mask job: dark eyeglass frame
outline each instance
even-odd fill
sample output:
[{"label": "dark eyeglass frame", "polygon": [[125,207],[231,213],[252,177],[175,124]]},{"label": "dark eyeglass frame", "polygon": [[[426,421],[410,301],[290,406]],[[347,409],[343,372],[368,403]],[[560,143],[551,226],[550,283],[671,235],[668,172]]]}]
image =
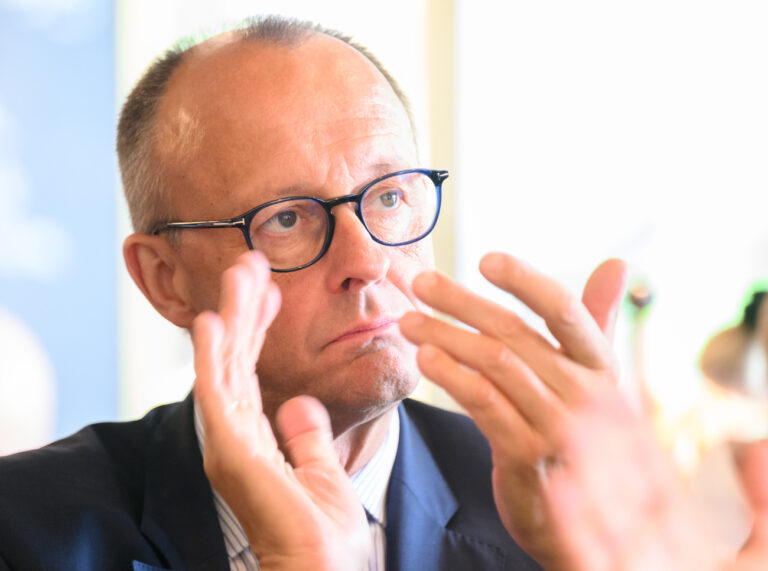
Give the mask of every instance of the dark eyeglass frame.
[{"label": "dark eyeglass frame", "polygon": [[[332,240],[335,226],[335,218],[331,210],[340,204],[355,203],[355,213],[372,239],[377,243],[388,246],[402,246],[417,242],[429,235],[434,228],[440,212],[443,181],[449,177],[449,171],[416,168],[398,171],[378,177],[361,188],[358,192],[326,200],[310,196],[293,196],[276,199],[259,205],[233,218],[221,220],[159,223],[150,234],[157,235],[166,230],[206,228],[239,228],[242,232],[249,250],[254,250],[250,230],[251,222],[262,209],[284,202],[296,200],[311,200],[320,205],[326,213],[328,223],[322,248],[312,260],[298,267],[286,269],[270,268],[273,272],[286,273],[303,269],[313,264],[323,257],[329,248]],[[362,215],[361,206],[363,198],[368,190],[383,180],[412,173],[419,173],[428,176],[434,184],[436,193],[436,205],[434,218],[428,228],[418,237],[402,242],[393,243],[384,241],[376,237],[368,227]]]}]

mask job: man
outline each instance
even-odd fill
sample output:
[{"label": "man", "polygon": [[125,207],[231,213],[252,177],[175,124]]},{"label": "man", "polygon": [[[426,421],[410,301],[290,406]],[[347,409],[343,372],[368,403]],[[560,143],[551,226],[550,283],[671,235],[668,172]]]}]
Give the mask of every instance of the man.
[{"label": "man", "polygon": [[[275,568],[353,568],[361,561],[393,569],[537,569],[517,543],[547,568],[564,563],[551,535],[545,492],[546,468],[557,463],[572,409],[616,377],[608,339],[624,283],[623,264],[611,260],[589,279],[582,304],[552,281],[510,257],[492,253],[480,265],[489,280],[517,296],[543,317],[561,346],[554,347],[508,311],[474,295],[434,271],[429,234],[438,211],[440,186],[447,173],[420,168],[405,98],[373,58],[338,37],[301,24],[269,19],[165,57],[146,73],[123,108],[118,137],[121,170],[136,232],[125,241],[124,254],[131,276],[156,310],[172,323],[193,331],[197,377],[194,400],[156,410],[135,423],[95,426],[44,449],[3,460],[0,469],[0,569],[224,568]],[[406,400],[420,377],[420,369],[449,389],[477,420],[491,447],[468,419]],[[477,328],[474,333],[428,318],[429,305]],[[367,511],[369,537],[358,534],[364,517],[343,471],[352,476]],[[286,463],[273,437],[276,426],[293,464]]]}]

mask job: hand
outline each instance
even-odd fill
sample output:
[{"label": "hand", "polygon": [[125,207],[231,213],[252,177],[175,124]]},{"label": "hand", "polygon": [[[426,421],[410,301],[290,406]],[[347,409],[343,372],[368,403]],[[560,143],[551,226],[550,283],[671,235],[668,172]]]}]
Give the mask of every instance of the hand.
[{"label": "hand", "polygon": [[417,360],[423,373],[446,390],[464,407],[487,437],[492,448],[494,498],[503,523],[515,540],[547,569],[557,568],[564,563],[546,504],[546,469],[563,461],[563,447],[574,412],[592,400],[604,389],[616,385],[617,365],[609,343],[626,280],[625,264],[618,260],[609,260],[597,268],[587,283],[581,303],[557,283],[510,256],[496,253],[484,256],[479,269],[488,280],[518,298],[544,319],[559,346],[554,346],[512,312],[474,294],[438,272],[423,272],[412,283],[416,296],[439,311],[454,317],[479,331],[469,331],[417,313],[407,313],[399,323],[404,336],[419,346]]},{"label": "hand", "polygon": [[754,512],[754,521],[751,534],[738,557],[731,567],[725,567],[730,571],[741,571],[762,570],[768,568],[768,438],[755,442],[738,444],[736,457],[738,470],[745,493]]},{"label": "hand", "polygon": [[737,566],[739,560],[727,559],[725,545],[702,522],[684,490],[677,472],[655,437],[650,420],[635,415],[617,391],[575,416],[565,443],[565,462],[553,471],[547,485],[548,504],[561,544],[567,553],[571,569],[589,571],[621,571],[659,569],[745,571],[751,568]]},{"label": "hand", "polygon": [[332,433],[326,409],[316,400],[307,396],[290,399],[278,410],[276,422],[291,464],[285,460],[262,408],[258,379],[254,371],[267,329],[279,310],[280,296],[277,286],[272,282],[265,257],[256,252],[248,252],[223,274],[219,313],[203,312],[193,323],[196,380],[193,392],[205,424],[205,471],[212,484],[232,509],[245,531],[262,570],[279,569],[359,569],[367,557],[370,547],[370,537],[364,511],[332,446]]},{"label": "hand", "polygon": [[602,570],[690,569],[726,571],[756,571],[768,568],[768,505],[765,500],[768,489],[768,442],[741,445],[739,467],[747,493],[755,513],[755,521],[750,538],[738,555],[726,555],[724,544],[703,526],[682,486],[678,475],[656,439],[650,421],[636,416],[617,393],[587,409],[573,423],[566,445],[566,463],[553,473],[548,484],[549,505],[559,536],[569,555],[573,570]]}]

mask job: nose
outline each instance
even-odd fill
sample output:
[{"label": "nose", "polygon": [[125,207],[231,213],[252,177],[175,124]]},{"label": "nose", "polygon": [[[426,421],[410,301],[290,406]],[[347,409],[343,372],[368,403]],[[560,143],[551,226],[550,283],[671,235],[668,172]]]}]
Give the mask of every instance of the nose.
[{"label": "nose", "polygon": [[343,204],[334,208],[335,222],[334,236],[323,261],[328,269],[327,284],[331,292],[348,291],[359,291],[382,280],[386,275],[390,267],[389,247],[375,242],[356,214],[354,204]]}]

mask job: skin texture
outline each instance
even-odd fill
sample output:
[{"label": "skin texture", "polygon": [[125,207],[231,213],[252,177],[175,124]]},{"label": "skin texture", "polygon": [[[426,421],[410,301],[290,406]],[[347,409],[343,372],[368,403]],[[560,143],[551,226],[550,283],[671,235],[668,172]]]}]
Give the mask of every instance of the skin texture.
[{"label": "skin texture", "polygon": [[[497,255],[486,258],[480,268],[489,279],[521,298],[547,321],[563,348],[552,347],[506,310],[493,307],[446,278],[429,273],[415,277],[433,264],[430,240],[396,249],[374,243],[348,205],[337,208],[335,238],[324,258],[304,271],[271,276],[281,293],[282,305],[255,354],[263,410],[273,427],[279,405],[301,394],[313,395],[329,410],[335,449],[348,474],[360,469],[382,442],[394,406],[413,390],[419,377],[415,348],[405,338],[420,345],[418,367],[456,396],[487,434],[493,449],[495,494],[502,518],[513,536],[541,562],[555,561],[539,474],[541,459],[559,454],[559,435],[567,428],[568,412],[591,387],[615,382],[615,369],[608,339],[623,283],[623,265],[615,262],[599,267],[585,289],[583,305],[556,284],[512,259]],[[160,106],[158,154],[177,220],[226,219],[268,200],[288,195],[311,195],[329,198],[353,192],[380,174],[418,165],[407,116],[391,88],[370,63],[343,42],[321,36],[290,48],[252,43],[234,43],[226,36],[199,47],[176,71]],[[127,265],[138,285],[162,316],[187,329],[198,314],[216,309],[224,301],[219,280],[245,248],[239,229],[181,231],[174,249],[163,236],[132,235],[124,245]],[[464,330],[442,324],[425,315],[430,305],[482,330],[476,339]],[[196,132],[187,145],[174,144],[174,133]],[[406,320],[396,322],[405,313],[425,320],[420,326]],[[251,291],[254,297],[265,296],[268,287],[262,283]],[[462,363],[482,372],[469,379]]]},{"label": "skin texture", "polygon": [[[550,279],[507,254],[489,254],[479,268],[488,280],[520,299],[543,318],[558,344],[552,345],[511,312],[473,294],[445,276],[433,272],[430,239],[399,249],[373,243],[349,205],[337,207],[335,238],[324,258],[309,268],[289,274],[271,274],[259,253],[247,254],[240,230],[181,230],[173,247],[164,236],[130,235],[123,252],[132,277],[156,309],[173,324],[192,330],[196,371],[195,396],[206,426],[205,470],[212,483],[234,509],[264,569],[359,569],[369,549],[366,521],[346,476],[363,466],[382,443],[394,406],[414,389],[421,370],[451,393],[468,411],[491,442],[494,466],[493,489],[501,518],[511,535],[549,570],[578,560],[552,506],[552,471],[566,462],[573,446],[568,438],[583,410],[616,381],[617,371],[609,341],[626,279],[623,262],[610,260],[594,270],[580,301]],[[235,41],[225,34],[196,48],[175,73],[160,106],[156,154],[177,220],[230,219],[262,202],[283,196],[306,195],[328,198],[351,193],[386,172],[419,166],[406,112],[386,82],[369,62],[344,43],[321,35],[291,48]],[[471,332],[430,318],[430,306],[475,328]]]},{"label": "skin texture", "polygon": [[[239,229],[180,231],[173,247],[165,235],[132,234],[124,243],[124,257],[134,281],[159,313],[176,325],[192,330],[196,368],[195,397],[206,425],[205,471],[214,486],[234,510],[263,569],[360,569],[370,549],[367,521],[345,472],[354,473],[366,463],[383,442],[395,405],[413,390],[419,378],[414,347],[402,337],[396,322],[408,310],[428,310],[410,290],[415,274],[434,265],[430,239],[399,249],[374,243],[348,204],[335,208],[335,237],[325,257],[309,268],[291,274],[272,274],[256,252],[240,257],[247,248]],[[172,77],[159,109],[156,152],[176,220],[227,219],[277,197],[307,195],[326,199],[353,193],[381,174],[419,166],[407,115],[392,89],[371,63],[343,42],[320,35],[291,48],[233,41],[232,35],[219,36],[193,50]]]},{"label": "skin texture", "polygon": [[745,489],[755,513],[755,521],[751,536],[741,552],[735,555],[723,555],[726,551],[712,532],[703,526],[670,461],[655,438],[650,420],[636,415],[617,392],[609,391],[577,416],[565,442],[565,462],[549,478],[547,493],[551,512],[561,542],[569,557],[569,568],[577,570],[695,569],[729,571],[749,571],[768,568],[768,505],[764,502],[768,489],[768,448],[764,442],[745,445],[740,470]]},{"label": "skin texture", "polygon": [[[160,132],[173,134],[192,122],[199,130],[193,150],[179,153],[177,144],[158,148],[177,220],[226,219],[276,197],[308,194],[327,199],[354,192],[372,179],[388,172],[418,166],[407,114],[388,84],[368,60],[338,40],[319,35],[293,48],[252,43],[231,43],[226,36],[202,45],[176,71],[160,107]],[[329,411],[338,452],[348,472],[361,468],[382,441],[394,406],[414,389],[419,377],[414,358],[416,349],[401,336],[395,321],[408,310],[426,310],[410,290],[415,274],[434,265],[430,239],[407,247],[393,248],[373,243],[349,204],[335,208],[336,230],[328,253],[313,266],[291,274],[271,274],[281,293],[283,305],[266,335],[257,365],[265,414],[273,422],[280,403],[304,393],[319,399]],[[246,248],[239,229],[180,230],[177,249],[171,248],[164,236],[132,235],[125,242],[125,258],[133,277],[159,312],[178,326],[189,328],[196,314],[218,307],[221,275]],[[349,331],[376,325],[375,329],[350,335]]]},{"label": "skin texture", "polygon": [[[262,409],[258,380],[253,373],[253,365],[263,344],[267,328],[280,308],[280,294],[276,285],[271,283],[266,259],[256,251],[241,256],[222,276],[222,303],[217,314],[206,310],[195,319],[193,333],[196,378],[194,391],[206,428],[205,469],[212,484],[227,501],[242,524],[263,570],[359,570],[371,549],[365,514],[332,446],[332,434],[328,416],[322,405],[311,397],[296,397],[283,404],[278,411],[276,423],[290,464],[281,452],[269,422]],[[263,296],[251,296],[253,290],[266,290]]]},{"label": "skin texture", "polygon": [[480,271],[489,281],[521,300],[543,319],[559,346],[550,343],[512,312],[478,296],[447,277],[435,272],[423,272],[414,283],[414,291],[422,301],[477,330],[473,332],[420,314],[408,313],[399,324],[405,336],[419,346],[418,363],[425,375],[447,390],[470,414],[491,443],[493,459],[493,491],[502,521],[515,540],[547,569],[567,568],[566,554],[554,533],[546,495],[547,469],[562,462],[565,441],[575,413],[593,399],[595,394],[615,385],[618,373],[609,340],[626,281],[626,267],[620,260],[609,260],[597,268],[586,284],[582,300],[576,298],[559,284],[509,255],[492,252],[481,260]]}]

